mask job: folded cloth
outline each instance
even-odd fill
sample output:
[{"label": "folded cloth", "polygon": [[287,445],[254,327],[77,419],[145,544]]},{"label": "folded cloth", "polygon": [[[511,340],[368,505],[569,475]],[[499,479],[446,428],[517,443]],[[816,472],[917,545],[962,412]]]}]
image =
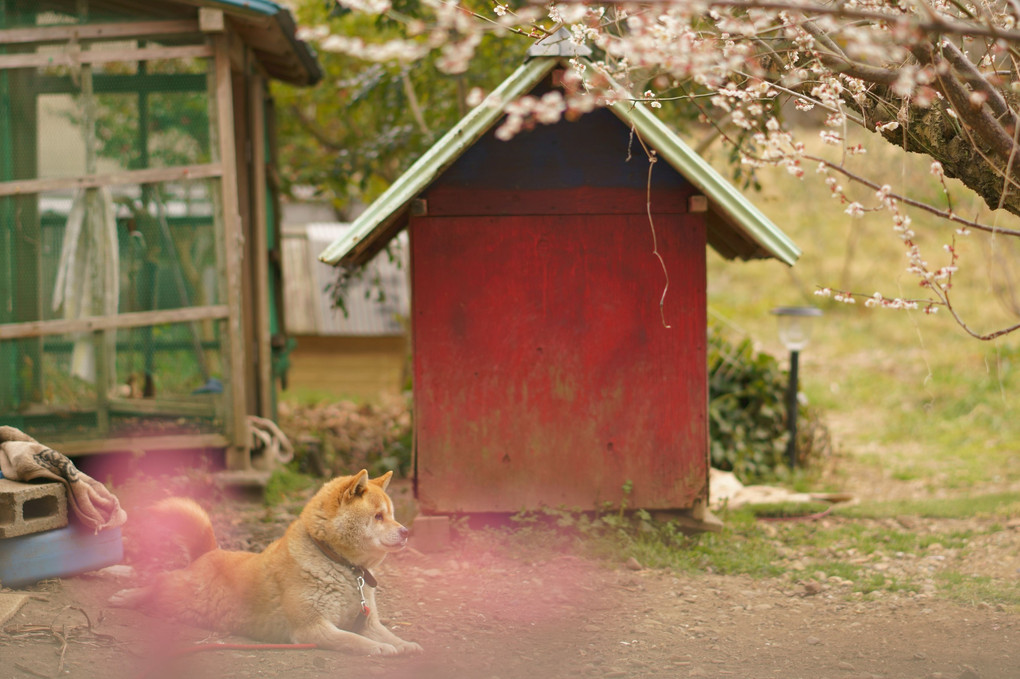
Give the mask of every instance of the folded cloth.
[{"label": "folded cloth", "polygon": [[71,506],[82,523],[95,532],[123,525],[127,518],[125,511],[121,508],[118,499],[101,483],[78,470],[69,458],[45,446],[18,429],[10,426],[0,426],[0,472],[5,478],[16,481],[26,481],[41,479],[61,482],[66,486]]}]

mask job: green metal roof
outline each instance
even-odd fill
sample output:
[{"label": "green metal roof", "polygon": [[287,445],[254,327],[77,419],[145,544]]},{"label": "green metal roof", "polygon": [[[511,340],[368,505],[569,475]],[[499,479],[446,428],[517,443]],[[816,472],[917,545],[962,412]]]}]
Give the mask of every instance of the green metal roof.
[{"label": "green metal roof", "polygon": [[[508,102],[529,92],[562,60],[557,57],[537,57],[527,61],[512,74],[480,105],[471,111],[420,158],[353,222],[350,229],[322,252],[318,258],[329,264],[359,265],[367,261],[406,225],[409,204],[503,117],[503,107],[493,102]],[[627,101],[613,104],[610,110],[626,124],[633,127],[646,143],[708,198],[708,243],[724,257],[745,259],[774,258],[792,266],[801,254],[799,248],[753,204],[640,103]]]}]

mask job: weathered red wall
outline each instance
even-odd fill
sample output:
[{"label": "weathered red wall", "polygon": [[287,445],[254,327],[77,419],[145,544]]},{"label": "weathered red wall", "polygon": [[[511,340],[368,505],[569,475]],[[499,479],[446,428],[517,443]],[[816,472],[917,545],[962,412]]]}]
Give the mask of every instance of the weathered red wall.
[{"label": "weathered red wall", "polygon": [[663,308],[669,328],[663,327],[658,305],[666,279],[652,252],[651,230],[646,215],[418,218],[412,225],[416,445],[419,497],[425,512],[502,512],[545,505],[590,508],[623,499],[622,485],[632,481],[631,507],[685,508],[704,495],[707,472],[705,317],[705,226],[699,215],[658,216],[654,224],[671,282]]}]

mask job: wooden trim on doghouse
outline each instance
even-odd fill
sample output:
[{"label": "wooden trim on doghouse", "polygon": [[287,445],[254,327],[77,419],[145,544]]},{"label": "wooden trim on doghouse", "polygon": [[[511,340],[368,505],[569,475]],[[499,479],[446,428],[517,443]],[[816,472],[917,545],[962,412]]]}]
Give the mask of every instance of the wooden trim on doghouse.
[{"label": "wooden trim on doghouse", "polygon": [[16,339],[85,332],[141,327],[146,326],[227,318],[229,311],[226,305],[207,306],[153,311],[123,313],[110,316],[99,316],[80,319],[39,321],[8,324],[0,324],[0,340]]},{"label": "wooden trim on doghouse", "polygon": [[243,250],[243,230],[239,208],[239,193],[236,163],[237,154],[233,130],[234,113],[230,35],[225,33],[210,36],[214,48],[213,79],[215,90],[212,94],[215,111],[212,127],[215,134],[213,146],[223,167],[221,179],[220,206],[222,217],[224,245],[223,254],[223,273],[227,305],[229,309],[227,339],[227,356],[222,365],[227,379],[225,420],[227,435],[232,445],[227,449],[227,466],[231,469],[246,469],[250,467],[247,445],[246,392],[245,376],[246,354],[242,322],[241,277]]},{"label": "wooden trim on doghouse", "polygon": [[89,174],[81,176],[0,182],[0,196],[25,195],[64,189],[82,189],[121,185],[146,184],[163,182],[192,180],[219,177],[222,173],[221,163],[205,164],[137,170],[106,174]]},{"label": "wooden trim on doghouse", "polygon": [[88,64],[95,64],[126,61],[142,61],[162,59],[191,58],[207,58],[213,55],[208,45],[185,45],[166,47],[136,48],[113,50],[102,50],[83,52],[77,50],[57,53],[32,53],[5,55],[0,55],[0,69],[64,66],[72,67]]},{"label": "wooden trim on doghouse", "polygon": [[137,37],[150,37],[160,35],[173,35],[192,34],[198,32],[198,22],[190,19],[178,20],[127,22],[56,26],[48,26],[29,28],[16,28],[0,30],[0,44],[37,43],[56,43],[76,41],[119,39]]},{"label": "wooden trim on doghouse", "polygon": [[[648,207],[648,194],[645,189],[588,187],[548,190],[520,190],[504,189],[482,190],[439,185],[427,191],[427,209],[429,217],[444,216],[502,215],[601,214],[646,214]],[[688,198],[692,192],[672,190],[652,190],[651,195],[651,208],[654,214],[688,214]]]}]

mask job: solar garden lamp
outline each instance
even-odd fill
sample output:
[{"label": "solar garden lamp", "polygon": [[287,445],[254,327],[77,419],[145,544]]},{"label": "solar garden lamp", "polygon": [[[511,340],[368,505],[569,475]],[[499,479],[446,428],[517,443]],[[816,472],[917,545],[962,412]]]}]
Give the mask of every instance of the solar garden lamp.
[{"label": "solar garden lamp", "polygon": [[822,315],[822,311],[815,307],[778,307],[771,311],[777,316],[779,337],[784,346],[790,351],[790,368],[787,395],[787,423],[789,434],[787,453],[791,469],[796,468],[797,443],[798,376],[799,352],[807,346],[815,318]]}]

